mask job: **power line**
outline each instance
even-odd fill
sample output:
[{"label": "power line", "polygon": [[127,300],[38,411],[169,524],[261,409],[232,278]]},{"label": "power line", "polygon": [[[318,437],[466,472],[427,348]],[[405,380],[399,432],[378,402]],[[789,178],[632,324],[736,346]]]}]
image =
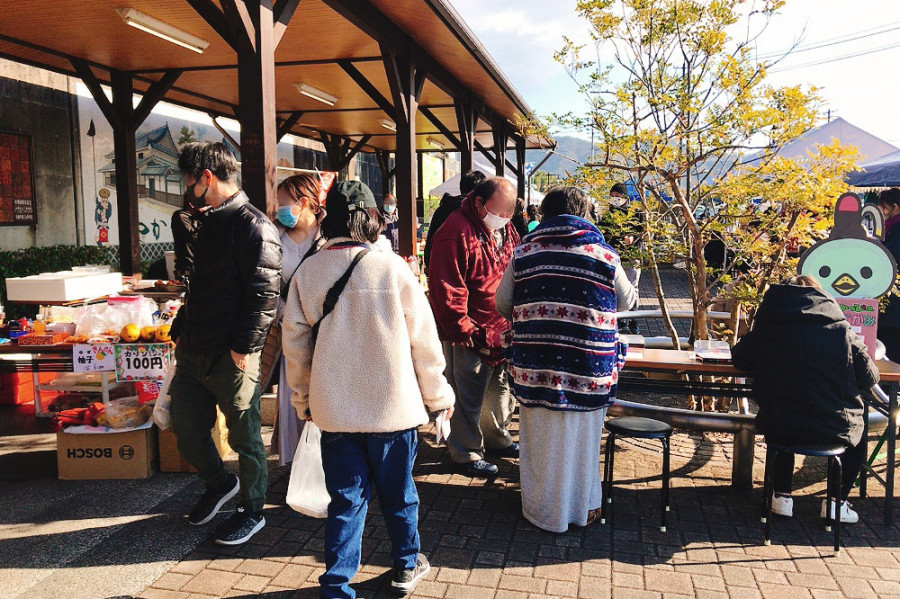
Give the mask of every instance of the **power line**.
[{"label": "power line", "polygon": [[877,27],[858,31],[833,38],[828,38],[824,40],[779,51],[766,53],[757,58],[764,59],[779,57],[788,54],[792,54],[810,51],[823,48],[858,40],[894,31],[900,29],[900,21],[881,25]]},{"label": "power line", "polygon": [[774,73],[784,72],[801,68],[806,68],[845,60],[863,56],[880,52],[900,47],[900,43],[895,43],[889,45],[849,54],[811,62],[798,65],[786,66],[781,68],[773,69],[769,72]]}]

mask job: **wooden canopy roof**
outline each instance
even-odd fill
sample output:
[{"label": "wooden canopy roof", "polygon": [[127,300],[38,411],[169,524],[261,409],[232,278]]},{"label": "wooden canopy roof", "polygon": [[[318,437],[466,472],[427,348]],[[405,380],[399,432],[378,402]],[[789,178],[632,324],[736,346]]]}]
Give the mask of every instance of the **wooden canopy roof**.
[{"label": "wooden canopy roof", "polygon": [[[499,126],[511,130],[518,117],[529,114],[530,109],[445,0],[301,0],[275,51],[276,110],[284,132],[318,139],[322,133],[365,141],[364,150],[396,150],[396,135],[381,123],[390,120],[391,94],[379,41],[396,38],[398,43],[413,43],[408,52],[422,62],[426,75],[415,123],[418,150],[457,149],[459,133],[456,103],[465,97],[478,115],[475,138],[485,149],[495,146],[493,131]],[[55,0],[51,2],[4,2],[0,22],[0,56],[75,76],[72,59],[84,60],[101,82],[110,83],[110,70],[131,72],[139,94],[173,68],[184,71],[164,96],[166,101],[221,116],[235,117],[238,103],[237,61],[234,49],[223,39],[222,30],[214,27],[199,13],[204,3],[221,7],[219,0]],[[210,43],[202,55],[126,25],[116,9],[132,8]],[[338,98],[333,107],[299,93],[297,84],[306,84]],[[547,144],[536,138],[528,138],[525,147],[534,148]]]}]

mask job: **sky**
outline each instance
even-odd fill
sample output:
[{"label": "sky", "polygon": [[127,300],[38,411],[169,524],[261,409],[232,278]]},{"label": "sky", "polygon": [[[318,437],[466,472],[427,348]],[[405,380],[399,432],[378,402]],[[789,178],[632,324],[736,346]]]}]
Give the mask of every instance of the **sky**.
[{"label": "sky", "polygon": [[[768,81],[777,86],[803,83],[817,86],[832,117],[838,116],[900,148],[900,10],[897,0],[789,0],[756,44],[760,55],[782,52],[799,40],[800,46],[814,46],[859,34],[868,37],[794,53],[773,69]],[[562,66],[555,62],[552,54],[563,46],[563,35],[579,43],[589,42],[588,24],[575,13],[576,0],[449,0],[529,105],[538,115],[585,111],[584,100]],[[885,47],[889,49],[814,66],[809,64]]]}]

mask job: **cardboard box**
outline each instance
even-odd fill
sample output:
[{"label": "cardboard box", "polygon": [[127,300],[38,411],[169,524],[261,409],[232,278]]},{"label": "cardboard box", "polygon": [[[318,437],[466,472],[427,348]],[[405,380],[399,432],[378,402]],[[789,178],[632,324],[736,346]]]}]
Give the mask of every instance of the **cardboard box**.
[{"label": "cardboard box", "polygon": [[[181,455],[177,446],[177,440],[172,430],[159,430],[159,468],[161,472],[197,472]],[[217,422],[211,432],[214,443],[220,455],[223,459],[231,453],[231,449],[228,443],[228,430],[226,426],[224,414],[217,409]]]},{"label": "cardboard box", "polygon": [[8,302],[62,302],[100,297],[121,291],[123,286],[121,273],[99,273],[63,271],[54,273],[46,273],[25,277],[11,277],[6,279]]},{"label": "cardboard box", "polygon": [[63,431],[57,433],[58,478],[62,480],[107,479],[141,479],[149,477],[153,473],[157,458],[156,427],[123,432],[74,434]]}]

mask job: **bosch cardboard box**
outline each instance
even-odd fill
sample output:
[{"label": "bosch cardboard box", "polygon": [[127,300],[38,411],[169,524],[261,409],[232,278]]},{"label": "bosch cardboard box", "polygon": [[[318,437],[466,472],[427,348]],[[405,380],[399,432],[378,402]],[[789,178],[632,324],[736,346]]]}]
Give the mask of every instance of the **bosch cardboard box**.
[{"label": "bosch cardboard box", "polygon": [[[141,479],[149,477],[153,473],[157,458],[156,428],[146,424],[146,427],[122,432],[110,432],[94,427],[74,427],[57,433],[58,478],[64,480],[99,479]],[[73,430],[77,430],[85,432],[69,432]]]},{"label": "bosch cardboard box", "polygon": [[[164,472],[197,472],[182,456],[177,447],[177,440],[171,429],[159,430],[159,471]],[[215,426],[212,430],[212,438],[218,452],[223,459],[231,453],[231,449],[228,443],[228,431],[223,413],[217,409],[217,421]]]}]

